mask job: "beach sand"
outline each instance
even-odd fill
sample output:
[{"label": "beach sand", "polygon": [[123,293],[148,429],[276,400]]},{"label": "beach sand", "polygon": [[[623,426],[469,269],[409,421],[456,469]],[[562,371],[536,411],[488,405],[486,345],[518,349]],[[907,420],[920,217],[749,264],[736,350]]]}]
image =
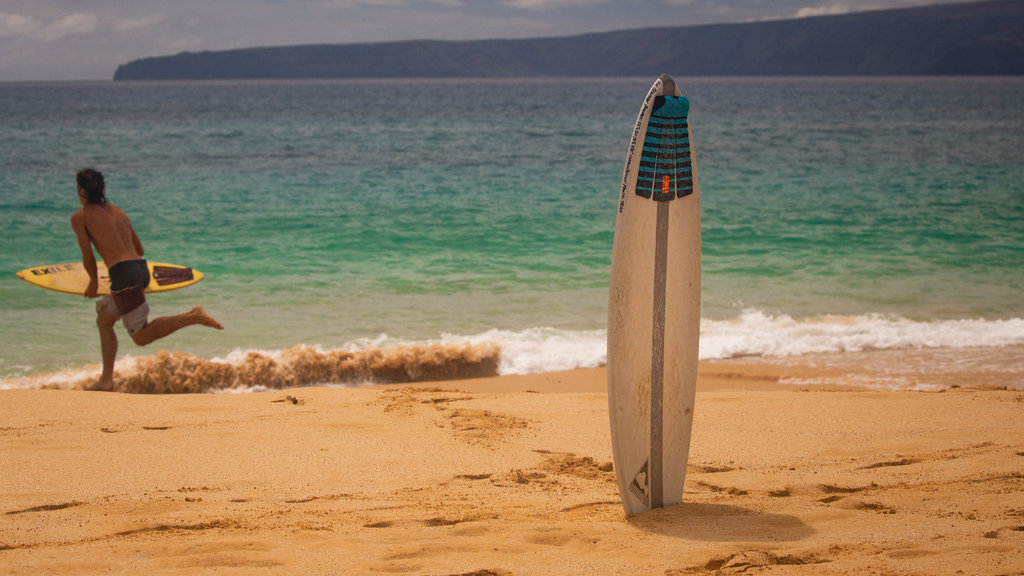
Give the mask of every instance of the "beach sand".
[{"label": "beach sand", "polygon": [[[296,389],[245,394],[138,395],[56,390],[0,390],[0,574],[411,574],[434,575],[660,574],[1024,574],[1024,390],[999,390],[998,380],[939,392],[874,390],[837,386],[837,372],[807,359],[786,365],[750,360],[702,362],[690,462],[682,504],[626,518],[612,472],[604,369],[409,385]],[[785,382],[833,378],[829,387],[794,387]]]}]

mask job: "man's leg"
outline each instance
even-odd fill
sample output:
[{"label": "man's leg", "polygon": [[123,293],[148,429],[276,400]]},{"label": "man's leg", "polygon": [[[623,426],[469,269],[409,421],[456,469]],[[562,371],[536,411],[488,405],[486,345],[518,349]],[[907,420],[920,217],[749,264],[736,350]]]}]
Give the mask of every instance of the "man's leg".
[{"label": "man's leg", "polygon": [[99,331],[103,364],[103,371],[99,381],[88,388],[89,390],[108,391],[113,390],[113,370],[118,348],[118,341],[113,327],[117,321],[105,307],[100,307],[98,310],[96,323]]},{"label": "man's leg", "polygon": [[189,312],[174,316],[156,318],[131,336],[135,343],[141,346],[145,346],[185,327],[193,325],[202,325],[218,329],[224,329],[219,323],[206,313],[202,306],[197,306]]}]

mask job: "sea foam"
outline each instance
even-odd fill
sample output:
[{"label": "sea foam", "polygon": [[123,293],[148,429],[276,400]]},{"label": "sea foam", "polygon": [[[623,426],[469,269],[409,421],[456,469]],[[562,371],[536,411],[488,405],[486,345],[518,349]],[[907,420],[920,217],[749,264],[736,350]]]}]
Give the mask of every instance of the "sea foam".
[{"label": "sea foam", "polygon": [[[502,375],[528,374],[601,366],[607,362],[605,329],[578,330],[538,327],[518,331],[493,329],[476,335],[447,334],[433,341],[410,341],[384,335],[358,340],[336,350],[302,344],[283,350],[238,350],[222,358],[206,359],[182,352],[162,351],[154,355],[122,358],[117,365],[118,389],[125,392],[162,393],[225,391],[250,391],[320,385],[422,382]],[[744,357],[787,357],[824,353],[933,348],[997,347],[1024,345],[1024,319],[962,319],[919,321],[888,315],[830,315],[802,318],[747,309],[733,319],[702,319],[699,357],[704,360]],[[94,381],[100,369],[94,365],[0,381],[0,388],[80,388]]]},{"label": "sea foam", "polygon": [[784,314],[772,315],[759,310],[745,310],[738,318],[723,320],[703,320],[701,324],[700,358],[705,359],[723,359],[741,356],[787,356],[829,352],[847,352],[907,348],[951,348],[1003,346],[1024,344],[1024,319],[964,319],[916,321],[897,316],[871,314],[846,316],[830,315],[796,319]]},{"label": "sea foam", "polygon": [[138,358],[119,372],[118,389],[125,392],[160,393],[198,392],[247,389],[281,389],[323,384],[401,383],[460,379],[496,375],[501,348],[489,343],[475,345],[462,343],[413,345],[359,350],[324,350],[316,346],[298,345],[289,349],[271,352],[248,351],[234,353],[225,359],[206,360],[190,354],[162,351],[155,355]]}]

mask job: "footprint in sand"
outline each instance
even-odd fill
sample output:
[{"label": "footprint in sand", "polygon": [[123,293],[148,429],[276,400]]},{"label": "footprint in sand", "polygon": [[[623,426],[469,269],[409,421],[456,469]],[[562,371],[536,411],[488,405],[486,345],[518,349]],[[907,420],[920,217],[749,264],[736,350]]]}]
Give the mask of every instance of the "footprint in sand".
[{"label": "footprint in sand", "polygon": [[599,462],[588,456],[578,458],[574,453],[552,454],[541,467],[541,469],[553,474],[576,476],[585,479],[596,479],[608,481],[615,481],[612,462]]},{"label": "footprint in sand", "polygon": [[867,490],[870,486],[854,487],[844,487],[836,485],[826,484],[821,484],[817,486],[821,492],[828,494],[849,494],[858,493]]},{"label": "footprint in sand", "polygon": [[471,572],[464,572],[457,574],[446,574],[443,576],[512,576],[512,573],[504,570],[495,570],[485,569],[483,570],[475,570]]},{"label": "footprint in sand", "polygon": [[37,506],[24,509],[6,512],[7,515],[14,515],[27,513],[51,511],[61,510],[82,505],[83,503],[75,501],[70,502]]},{"label": "footprint in sand", "polygon": [[831,562],[831,559],[823,558],[811,554],[799,555],[778,555],[768,551],[758,550],[744,550],[725,556],[715,557],[700,565],[680,570],[666,570],[667,575],[677,575],[698,573],[702,572],[720,574],[746,573],[750,571],[761,571],[772,566],[790,566],[819,564]]},{"label": "footprint in sand", "polygon": [[878,469],[881,468],[906,466],[918,463],[922,461],[921,459],[913,458],[901,458],[897,460],[879,462],[862,467],[857,469],[862,470]]},{"label": "footprint in sand", "polygon": [[710,464],[706,465],[692,464],[687,467],[687,473],[707,473],[707,474],[728,472],[736,469],[734,467],[726,465],[718,465]]},{"label": "footprint in sand", "polygon": [[897,514],[897,510],[893,507],[877,502],[872,502],[859,499],[844,499],[841,503],[839,507],[844,509],[862,511],[873,512],[881,514],[888,514],[892,515]]},{"label": "footprint in sand", "polygon": [[490,479],[492,475],[491,473],[484,473],[482,474],[462,474],[455,476],[455,479],[460,480],[483,480]]},{"label": "footprint in sand", "polygon": [[1017,533],[1024,533],[1024,525],[1019,525],[1015,526],[1009,526],[1001,528],[997,530],[987,532],[984,534],[984,538],[995,539],[1002,537],[1004,532],[1008,534]]},{"label": "footprint in sand", "polygon": [[483,410],[476,410],[460,408],[450,411],[446,416],[449,427],[456,432],[457,437],[473,443],[492,444],[506,434],[527,428],[529,423],[524,419]]},{"label": "footprint in sand", "polygon": [[703,481],[699,481],[695,484],[701,488],[712,492],[729,494],[735,496],[747,495],[749,492],[745,490],[734,487],[725,487],[717,486]]}]

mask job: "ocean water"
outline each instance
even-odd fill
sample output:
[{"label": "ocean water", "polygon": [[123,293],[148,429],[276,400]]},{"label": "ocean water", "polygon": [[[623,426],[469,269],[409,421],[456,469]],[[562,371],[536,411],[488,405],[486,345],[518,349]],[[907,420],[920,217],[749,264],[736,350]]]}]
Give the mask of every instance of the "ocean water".
[{"label": "ocean water", "polygon": [[[128,212],[150,259],[194,266],[207,275],[196,287],[149,297],[154,315],[175,314],[201,303],[227,330],[188,328],[148,348],[137,348],[122,331],[118,370],[126,389],[161,392],[392,381],[493,373],[529,373],[603,364],[608,276],[619,181],[636,112],[653,78],[616,79],[332,81],[0,84],[0,387],[69,386],[98,373],[99,352],[91,301],[32,288],[13,274],[26,267],[81,259],[67,218],[78,207],[74,179],[77,169],[92,165],[105,173],[110,200]],[[702,200],[703,244],[702,358],[785,357],[870,350],[987,349],[1004,365],[1024,347],[1024,78],[676,78],[688,99]]]}]

